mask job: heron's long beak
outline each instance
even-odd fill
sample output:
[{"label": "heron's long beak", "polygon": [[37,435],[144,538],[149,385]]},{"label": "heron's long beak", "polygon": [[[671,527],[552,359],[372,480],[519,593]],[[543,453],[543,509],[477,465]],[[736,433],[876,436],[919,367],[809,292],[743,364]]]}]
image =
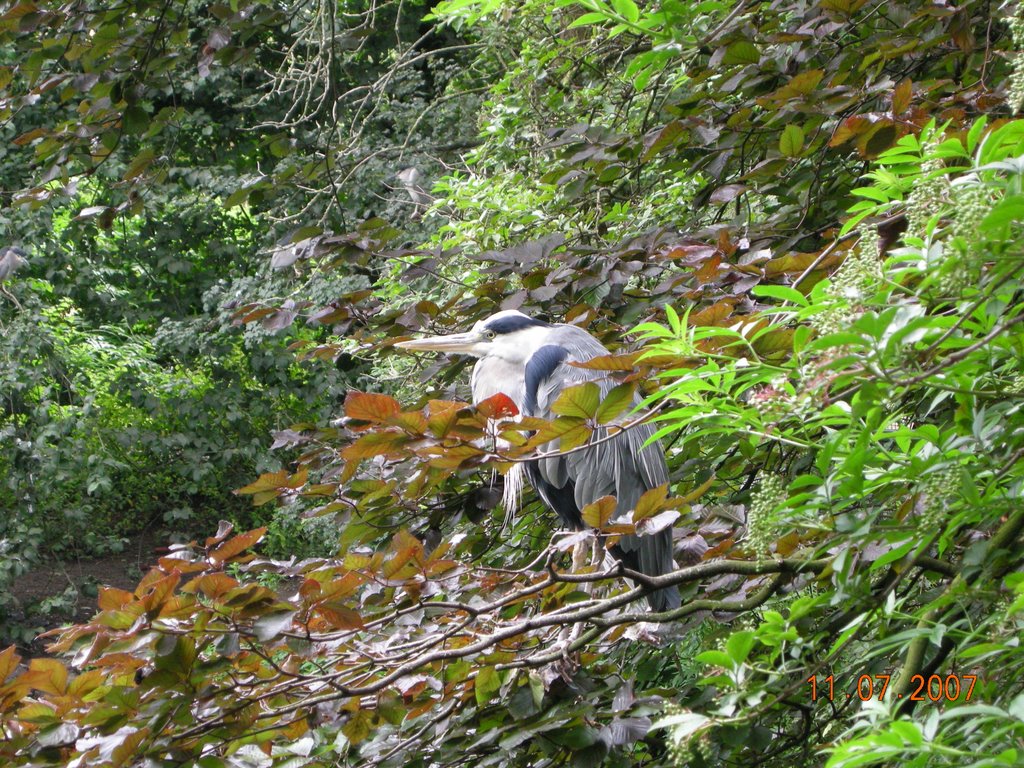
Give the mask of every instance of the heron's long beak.
[{"label": "heron's long beak", "polygon": [[472,332],[467,332],[441,336],[437,336],[420,339],[398,342],[393,346],[413,351],[434,351],[452,353],[471,353],[476,345],[482,340],[479,334]]}]

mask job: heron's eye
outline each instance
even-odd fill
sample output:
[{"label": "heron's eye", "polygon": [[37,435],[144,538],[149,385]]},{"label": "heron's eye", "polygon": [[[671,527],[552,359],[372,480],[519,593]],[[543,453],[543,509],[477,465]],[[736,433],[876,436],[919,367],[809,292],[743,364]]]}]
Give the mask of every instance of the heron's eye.
[{"label": "heron's eye", "polygon": [[492,340],[496,337],[496,333],[492,330],[485,330],[483,335],[487,340]]}]

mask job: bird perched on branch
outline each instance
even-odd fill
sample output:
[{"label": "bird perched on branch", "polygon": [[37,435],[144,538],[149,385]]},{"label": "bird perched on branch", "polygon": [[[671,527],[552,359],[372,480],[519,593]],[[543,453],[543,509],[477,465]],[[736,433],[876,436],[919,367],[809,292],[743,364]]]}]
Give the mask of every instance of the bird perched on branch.
[{"label": "bird perched on branch", "polygon": [[424,212],[434,201],[434,197],[422,187],[423,176],[416,167],[407,167],[398,172],[396,176],[402,184],[415,208],[413,219],[418,220],[422,217]]},{"label": "bird perched on branch", "polygon": [[[572,362],[584,362],[610,353],[599,341],[576,325],[551,324],[512,310],[499,312],[479,322],[468,332],[401,342],[395,346],[414,351],[434,351],[463,354],[478,358],[472,374],[472,395],[476,404],[500,392],[508,396],[523,415],[551,419],[551,407],[564,389],[587,382],[597,383],[603,399],[615,384],[600,372],[574,366]],[[606,427],[598,428],[585,448],[565,453],[558,453],[526,463],[526,477],[545,503],[554,510],[565,526],[578,531],[586,527],[580,511],[587,505],[608,494],[616,497],[619,514],[633,510],[643,493],[668,482],[668,470],[660,443],[646,444],[654,429],[644,422],[611,435]],[[669,527],[647,536],[623,535],[611,552],[627,567],[652,577],[674,570],[672,531]],[[678,589],[671,587],[654,591],[647,597],[652,608],[661,611],[680,606]],[[633,406],[640,404],[634,396]]]},{"label": "bird perched on branch", "polygon": [[11,246],[0,248],[0,292],[7,296],[14,304],[20,308],[20,305],[17,300],[2,284],[18,270],[28,264],[25,251],[17,247]]}]

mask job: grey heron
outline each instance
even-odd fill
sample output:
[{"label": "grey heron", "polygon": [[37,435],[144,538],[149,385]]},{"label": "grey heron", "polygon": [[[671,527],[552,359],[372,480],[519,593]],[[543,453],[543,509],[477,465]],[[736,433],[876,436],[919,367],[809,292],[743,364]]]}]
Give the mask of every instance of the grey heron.
[{"label": "grey heron", "polygon": [[[469,355],[477,358],[471,381],[473,399],[476,404],[500,392],[508,396],[524,416],[552,418],[551,406],[565,388],[590,381],[597,383],[603,398],[615,384],[599,372],[569,365],[609,353],[595,337],[575,325],[544,322],[514,310],[505,310],[480,321],[468,332],[400,342],[394,346],[413,351],[434,351]],[[597,429],[589,445],[581,450],[537,459],[526,464],[526,477],[539,495],[569,529],[580,530],[586,528],[580,510],[605,495],[615,495],[619,514],[632,510],[644,492],[668,482],[667,465],[659,442],[647,443],[654,430],[649,424],[643,423],[609,437],[605,428]],[[611,552],[627,567],[649,576],[657,576],[675,569],[671,528],[647,536],[623,535]],[[680,606],[680,594],[674,586],[649,593],[648,600],[652,608],[662,612]]]}]

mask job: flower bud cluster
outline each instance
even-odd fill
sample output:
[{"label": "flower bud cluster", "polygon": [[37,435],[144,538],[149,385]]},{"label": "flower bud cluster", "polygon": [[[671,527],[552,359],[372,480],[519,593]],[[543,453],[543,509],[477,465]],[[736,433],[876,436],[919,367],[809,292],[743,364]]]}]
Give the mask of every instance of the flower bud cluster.
[{"label": "flower bud cluster", "polygon": [[879,237],[875,228],[862,231],[859,243],[846,257],[843,263],[832,277],[828,295],[836,299],[842,299],[849,304],[839,301],[835,302],[827,309],[811,318],[811,324],[819,334],[824,335],[837,332],[849,326],[856,318],[848,305],[861,304],[866,298],[874,293],[882,278],[882,272],[879,260]]},{"label": "flower bud cluster", "polygon": [[953,211],[950,229],[954,239],[952,248],[946,250],[948,257],[942,265],[940,274],[935,281],[935,289],[940,297],[950,298],[960,296],[966,286],[977,282],[980,259],[974,258],[977,248],[976,242],[980,225],[992,206],[992,197],[987,187],[979,183],[952,185]]},{"label": "flower bud cluster", "polygon": [[1008,24],[1011,32],[1015,50],[1011,55],[1012,66],[1008,96],[1008,102],[1013,111],[1017,112],[1024,103],[1024,18],[1020,15],[1024,10],[1024,6],[1018,14],[1010,19]]},{"label": "flower bud cluster", "polygon": [[777,507],[785,501],[786,497],[781,480],[777,475],[769,474],[763,478],[758,488],[753,494],[747,510],[746,523],[746,538],[748,546],[758,559],[763,559],[769,555],[777,534],[778,522],[774,512]]},{"label": "flower bud cluster", "polygon": [[919,511],[918,521],[921,528],[928,532],[944,528],[947,515],[946,511],[947,501],[959,493],[960,481],[959,474],[955,468],[951,467],[940,471],[930,473],[924,477],[918,489],[920,495],[917,507]]},{"label": "flower bud cluster", "polygon": [[[712,753],[709,733],[705,731],[701,734],[679,739],[672,736],[668,748],[668,752],[673,764],[679,768],[692,765],[695,761],[710,764]],[[691,711],[673,703],[667,703],[663,709],[663,715],[672,716],[683,714]]]},{"label": "flower bud cluster", "polygon": [[953,186],[954,208],[952,226],[952,234],[956,237],[961,237],[966,240],[969,246],[972,240],[977,236],[979,227],[982,221],[991,209],[992,198],[988,190],[983,184],[962,184]]},{"label": "flower bud cluster", "polygon": [[[932,217],[941,211],[949,190],[949,179],[944,175],[929,176],[943,168],[942,160],[936,158],[930,158],[921,165],[921,178],[916,181],[906,200],[905,210],[908,223],[908,233],[926,240],[927,226]],[[927,155],[929,147],[925,147],[923,151]]]}]

